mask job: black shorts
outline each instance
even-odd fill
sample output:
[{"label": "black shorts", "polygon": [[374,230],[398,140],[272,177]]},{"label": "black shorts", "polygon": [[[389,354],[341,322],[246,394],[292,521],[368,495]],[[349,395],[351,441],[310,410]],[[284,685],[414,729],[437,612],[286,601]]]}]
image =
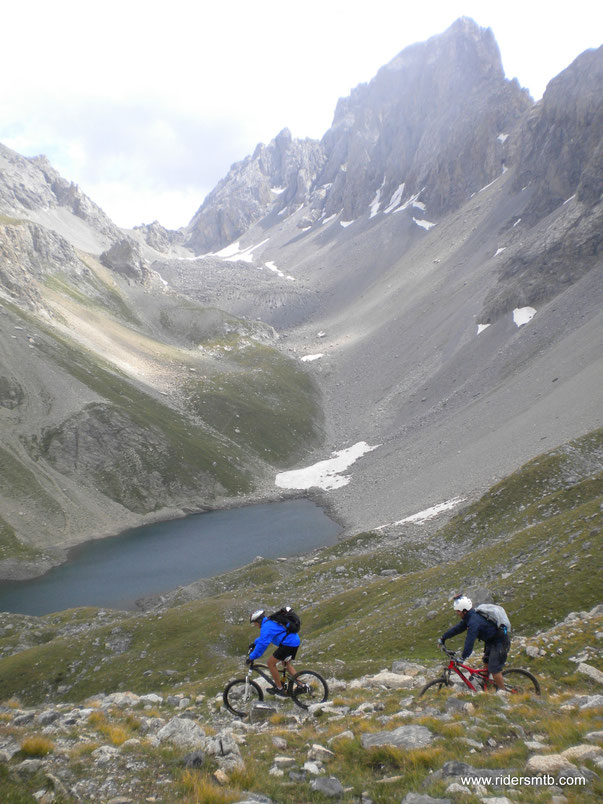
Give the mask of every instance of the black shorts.
[{"label": "black shorts", "polygon": [[273,654],[274,658],[280,661],[292,660],[295,659],[299,646],[279,646]]},{"label": "black shorts", "polygon": [[506,662],[510,645],[510,640],[508,636],[486,644],[485,645],[483,661],[488,667],[489,672],[492,674],[501,672]]}]

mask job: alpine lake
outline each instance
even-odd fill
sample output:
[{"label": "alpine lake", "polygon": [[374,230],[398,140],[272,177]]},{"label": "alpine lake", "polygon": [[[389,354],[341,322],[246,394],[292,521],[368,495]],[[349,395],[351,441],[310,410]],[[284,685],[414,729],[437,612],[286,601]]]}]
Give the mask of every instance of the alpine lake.
[{"label": "alpine lake", "polygon": [[155,595],[249,564],[258,556],[266,558],[290,557],[335,543],[342,528],[327,516],[321,508],[306,498],[203,513],[132,529],[115,536],[91,541],[72,549],[67,562],[34,579],[19,581],[0,581],[0,611],[34,615],[40,615],[81,606],[94,606],[128,610],[136,608],[136,600]]}]

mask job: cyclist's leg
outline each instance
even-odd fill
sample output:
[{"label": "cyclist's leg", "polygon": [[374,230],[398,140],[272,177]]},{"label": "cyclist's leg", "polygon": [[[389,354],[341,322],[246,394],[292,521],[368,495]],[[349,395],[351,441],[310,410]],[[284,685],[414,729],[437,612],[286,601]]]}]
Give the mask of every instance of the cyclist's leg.
[{"label": "cyclist's leg", "polygon": [[294,647],[287,647],[287,655],[284,659],[286,668],[288,673],[293,677],[297,672],[293,664],[292,665],[292,660],[295,659],[299,646]]},{"label": "cyclist's leg", "polygon": [[504,690],[504,681],[502,671],[507,659],[509,644],[508,638],[499,639],[492,643],[488,647],[488,653],[489,669],[493,680],[498,690]]},{"label": "cyclist's leg", "polygon": [[268,658],[267,663],[269,669],[273,679],[274,685],[277,689],[282,689],[280,675],[277,666],[279,659],[277,656],[278,649],[273,655]]}]

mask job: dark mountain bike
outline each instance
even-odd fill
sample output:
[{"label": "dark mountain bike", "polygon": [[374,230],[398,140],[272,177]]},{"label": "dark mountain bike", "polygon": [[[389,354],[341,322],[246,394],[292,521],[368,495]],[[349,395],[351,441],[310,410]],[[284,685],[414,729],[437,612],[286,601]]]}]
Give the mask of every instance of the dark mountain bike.
[{"label": "dark mountain bike", "polygon": [[[267,665],[254,663],[249,667],[245,678],[237,679],[229,682],[223,691],[223,702],[230,712],[240,717],[247,717],[253,704],[264,700],[264,692],[258,683],[250,678],[255,672],[273,687],[274,683]],[[303,670],[292,676],[287,670],[284,662],[280,662],[277,666],[281,679],[282,687],[297,706],[307,710],[311,704],[322,703],[328,699],[329,691],[326,680],[317,672],[310,670]]]},{"label": "dark mountain bike", "polygon": [[[464,664],[455,652],[442,647],[443,652],[449,656],[449,662],[444,668],[443,675],[427,683],[419,692],[419,697],[423,695],[429,690],[439,690],[453,685],[451,675],[455,673],[471,691],[494,690],[496,686],[492,679],[488,677],[488,670],[484,668],[477,669]],[[533,674],[526,670],[518,668],[509,668],[502,671],[505,684],[504,689],[510,693],[515,694],[531,693],[539,695],[541,691],[539,682]]]}]

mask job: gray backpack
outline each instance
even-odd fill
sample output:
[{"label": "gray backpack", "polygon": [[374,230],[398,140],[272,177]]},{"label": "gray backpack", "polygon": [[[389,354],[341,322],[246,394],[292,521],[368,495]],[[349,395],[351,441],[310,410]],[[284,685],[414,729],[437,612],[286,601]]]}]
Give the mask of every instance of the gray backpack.
[{"label": "gray backpack", "polygon": [[481,604],[474,609],[483,617],[487,620],[495,624],[501,632],[510,636],[512,629],[510,621],[506,612],[502,606],[491,604]]}]

